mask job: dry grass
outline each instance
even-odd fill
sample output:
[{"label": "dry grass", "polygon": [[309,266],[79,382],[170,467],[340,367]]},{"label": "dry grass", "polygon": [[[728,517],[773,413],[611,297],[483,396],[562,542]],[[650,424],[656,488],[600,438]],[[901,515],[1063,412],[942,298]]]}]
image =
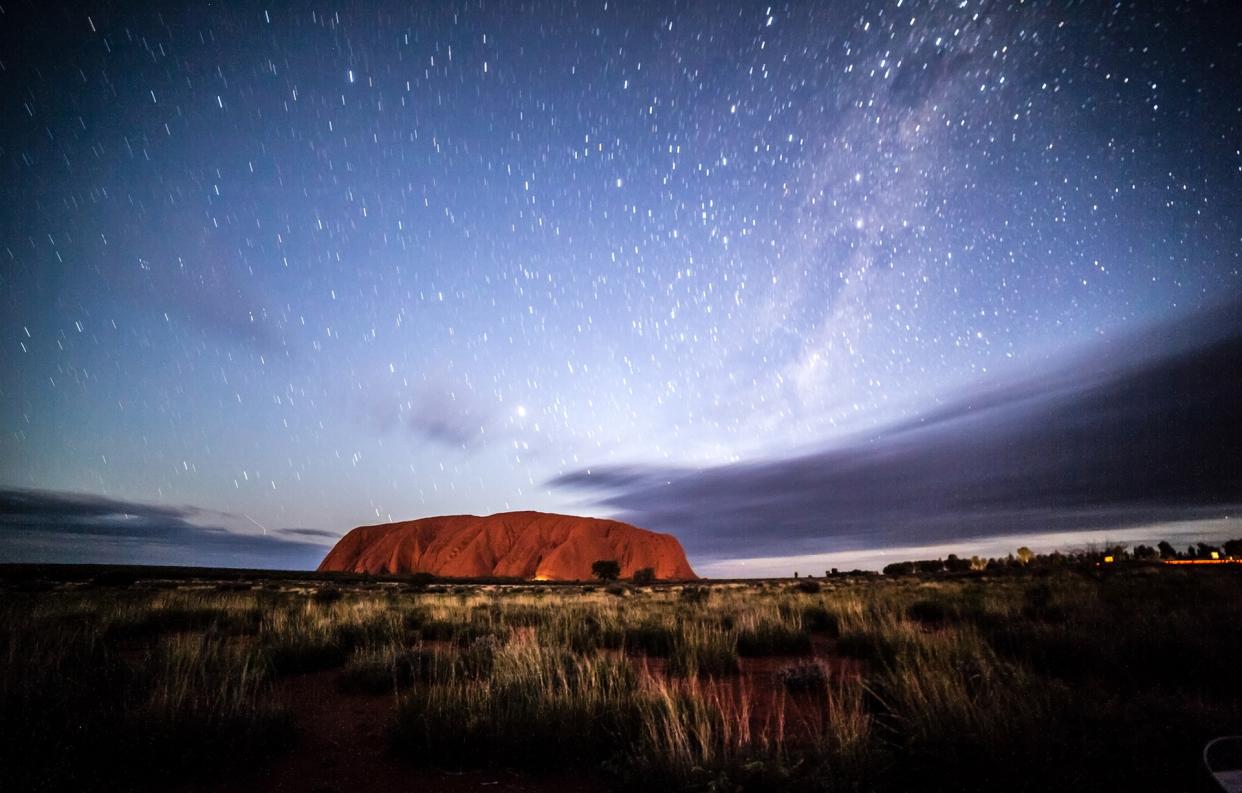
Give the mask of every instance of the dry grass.
[{"label": "dry grass", "polygon": [[[331,669],[345,692],[391,698],[391,751],[416,763],[578,770],[617,783],[677,789],[951,790],[1176,789],[1195,786],[1197,749],[1211,736],[1236,729],[1242,715],[1242,688],[1233,665],[1242,654],[1242,578],[1224,573],[1164,571],[1102,578],[1068,572],[1049,577],[821,583],[819,590],[781,585],[627,589],[621,598],[602,590],[474,586],[442,591],[339,587],[62,588],[39,592],[7,592],[0,610],[0,789],[116,789],[249,764],[297,742],[272,690],[283,676]],[[136,750],[156,759],[142,780],[119,758]]]}]

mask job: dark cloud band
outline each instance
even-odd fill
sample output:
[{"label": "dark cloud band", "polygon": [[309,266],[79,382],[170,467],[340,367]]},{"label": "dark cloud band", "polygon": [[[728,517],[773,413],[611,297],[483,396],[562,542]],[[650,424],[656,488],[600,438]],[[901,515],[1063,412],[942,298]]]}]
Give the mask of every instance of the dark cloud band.
[{"label": "dark cloud band", "polygon": [[588,489],[626,518],[646,527],[677,532],[691,553],[712,557],[817,552],[947,541],[991,535],[1117,527],[1195,515],[1221,517],[1242,501],[1242,319],[1242,306],[1231,304],[1174,326],[1153,328],[1101,347],[1041,375],[1010,380],[952,402],[913,420],[823,451],[795,457],[693,471],[634,466],[576,471],[553,480],[554,485]]}]

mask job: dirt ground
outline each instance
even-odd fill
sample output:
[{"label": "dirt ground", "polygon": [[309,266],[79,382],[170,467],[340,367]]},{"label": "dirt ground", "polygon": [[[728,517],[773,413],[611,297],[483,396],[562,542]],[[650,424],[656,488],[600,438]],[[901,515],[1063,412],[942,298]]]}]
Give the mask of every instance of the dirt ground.
[{"label": "dirt ground", "polygon": [[[223,779],[192,783],[180,789],[184,793],[403,793],[414,790],[460,793],[467,791],[504,791],[510,793],[603,793],[607,786],[588,777],[535,775],[510,769],[454,771],[412,766],[388,752],[387,734],[395,703],[390,695],[347,694],[338,687],[339,669],[284,678],[277,685],[275,695],[290,709],[297,736],[295,745],[250,773]],[[810,694],[786,694],[778,676],[781,670],[794,665],[818,662],[833,675],[858,675],[858,663],[836,655],[833,641],[816,637],[812,656],[742,659],[739,675],[700,684],[713,692],[726,709],[739,708],[747,712],[755,735],[777,728],[795,733],[820,716],[822,705]],[[664,679],[664,659],[632,659],[650,674]]]},{"label": "dirt ground", "polygon": [[590,779],[531,775],[504,769],[459,772],[416,767],[402,762],[388,752],[386,735],[394,704],[391,697],[342,693],[337,686],[339,670],[294,676],[278,683],[276,693],[289,707],[297,734],[296,744],[250,774],[188,785],[184,793],[407,793],[418,790],[463,793],[467,791],[504,791],[510,793],[598,793],[605,789]]}]

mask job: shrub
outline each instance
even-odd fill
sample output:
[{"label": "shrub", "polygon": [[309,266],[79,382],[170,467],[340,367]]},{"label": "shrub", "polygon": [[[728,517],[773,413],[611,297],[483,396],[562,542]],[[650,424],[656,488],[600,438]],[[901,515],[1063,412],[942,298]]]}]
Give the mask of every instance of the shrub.
[{"label": "shrub", "polygon": [[376,694],[391,693],[414,682],[427,683],[431,681],[439,660],[434,652],[409,650],[396,643],[374,648],[357,650],[344,667],[338,686],[344,691],[356,693]]},{"label": "shrub", "polygon": [[409,586],[418,589],[424,589],[435,582],[436,578],[433,574],[426,572],[416,572],[409,575],[407,581]]},{"label": "shrub", "polygon": [[679,599],[683,602],[690,604],[701,604],[707,602],[711,594],[710,588],[705,586],[684,586],[679,593]]},{"label": "shrub", "polygon": [[802,613],[802,624],[805,629],[814,632],[826,633],[834,638],[840,634],[839,620],[838,616],[823,606],[807,606]]},{"label": "shrub", "polygon": [[915,571],[915,566],[913,562],[900,562],[890,563],[883,568],[884,575],[897,576],[912,575]]},{"label": "shrub", "polygon": [[133,586],[138,580],[136,575],[131,572],[120,570],[107,570],[96,575],[92,580],[92,585],[100,587],[105,587],[128,588]]},{"label": "shrub", "polygon": [[439,619],[429,619],[423,618],[418,624],[419,637],[425,641],[451,641],[458,629],[458,624],[450,621]]},{"label": "shrub", "polygon": [[475,622],[457,627],[452,641],[460,646],[471,645],[481,639],[495,639],[502,642],[508,636],[509,632],[508,628],[502,625],[493,625]]},{"label": "shrub", "polygon": [[493,636],[485,636],[476,639],[462,649],[456,659],[455,668],[463,677],[473,680],[487,679],[492,673],[497,652],[502,646],[499,640]]},{"label": "shrub", "polygon": [[818,594],[821,590],[821,585],[813,579],[808,578],[800,581],[794,585],[794,589],[799,592],[807,594]]},{"label": "shrub", "polygon": [[648,585],[654,582],[656,578],[655,569],[651,567],[646,567],[635,570],[631,579],[634,585]]},{"label": "shrub", "polygon": [[951,615],[948,607],[943,602],[936,600],[919,600],[909,605],[906,610],[906,614],[909,619],[928,626],[939,626],[948,621]]},{"label": "shrub", "polygon": [[809,654],[813,651],[809,634],[799,629],[792,628],[782,623],[765,622],[739,633],[737,639],[737,653],[743,657],[752,657]]},{"label": "shrub", "polygon": [[452,766],[476,766],[481,762],[536,769],[563,768],[566,764],[591,767],[611,757],[618,747],[617,735],[637,736],[639,694],[635,672],[623,661],[604,658],[581,658],[540,647],[523,646],[495,654],[490,680],[449,680],[440,685],[416,688],[400,703],[393,740],[398,749],[414,757]]},{"label": "shrub", "polygon": [[667,668],[670,675],[690,677],[716,677],[736,674],[739,670],[735,641],[732,635],[706,626],[691,626],[683,625],[674,641]]},{"label": "shrub", "polygon": [[897,654],[897,645],[889,639],[876,633],[854,631],[841,634],[837,644],[837,651],[845,657],[873,663],[887,664],[892,662]]},{"label": "shrub", "polygon": [[242,609],[236,610],[199,606],[166,605],[157,607],[150,606],[117,614],[106,628],[106,638],[130,641],[140,641],[165,633],[206,631],[214,628],[218,633],[235,634],[251,633],[258,629],[262,614],[256,609]]},{"label": "shrub", "polygon": [[339,601],[343,596],[341,589],[331,585],[319,588],[312,594],[311,598],[315,603],[322,604],[330,604]]},{"label": "shrub", "polygon": [[1068,617],[1065,609],[1053,603],[1053,594],[1051,586],[1045,582],[1026,589],[1023,594],[1023,600],[1022,615],[1027,619],[1046,622],[1062,622]]},{"label": "shrub", "polygon": [[269,646],[269,659],[274,672],[282,675],[308,673],[338,667],[345,663],[349,655],[348,649],[329,636],[317,637],[301,635],[280,640]]},{"label": "shrub", "polygon": [[582,653],[591,653],[601,648],[620,649],[624,646],[625,634],[615,622],[604,623],[596,614],[589,613],[582,617],[575,619],[572,615],[561,621],[546,623],[540,626],[540,634],[554,641],[564,641],[573,652]]},{"label": "shrub", "polygon": [[617,579],[620,575],[621,568],[619,563],[615,560],[598,560],[593,563],[591,568],[593,577],[594,576],[602,581],[612,581]]},{"label": "shrub", "polygon": [[646,655],[656,657],[668,657],[671,653],[674,641],[674,632],[666,626],[652,621],[648,621],[635,626],[627,627],[624,632],[624,646],[626,651],[632,653],[640,652]]}]

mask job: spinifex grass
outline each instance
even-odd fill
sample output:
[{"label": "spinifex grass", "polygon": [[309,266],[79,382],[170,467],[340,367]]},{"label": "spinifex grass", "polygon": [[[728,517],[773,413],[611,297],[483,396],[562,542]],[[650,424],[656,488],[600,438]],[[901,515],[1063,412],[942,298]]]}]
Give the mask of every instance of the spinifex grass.
[{"label": "spinifex grass", "polygon": [[[378,696],[394,704],[391,750],[412,763],[565,768],[631,786],[707,789],[929,790],[1174,789],[1191,786],[1202,742],[1242,725],[1242,684],[1233,669],[1242,653],[1242,577],[1223,571],[1154,570],[1104,576],[1076,573],[833,582],[818,589],[777,584],[626,588],[623,598],[579,587],[378,587],[373,584],[308,585],[294,581],[252,589],[206,585],[177,590],[140,582],[80,589],[13,587],[0,599],[0,790],[117,789],[253,764],[284,745],[299,750],[274,690],[290,675],[322,674],[347,696]],[[117,757],[144,756],[144,777]]]},{"label": "spinifex grass", "polygon": [[94,592],[84,595],[70,593],[6,602],[0,621],[0,790],[115,790],[183,774],[223,773],[287,745],[291,736],[287,716],[270,698],[266,655],[230,636],[235,626],[255,624],[248,616],[235,623],[237,613],[248,614],[254,599],[242,606],[236,595],[211,593],[192,596]]}]

